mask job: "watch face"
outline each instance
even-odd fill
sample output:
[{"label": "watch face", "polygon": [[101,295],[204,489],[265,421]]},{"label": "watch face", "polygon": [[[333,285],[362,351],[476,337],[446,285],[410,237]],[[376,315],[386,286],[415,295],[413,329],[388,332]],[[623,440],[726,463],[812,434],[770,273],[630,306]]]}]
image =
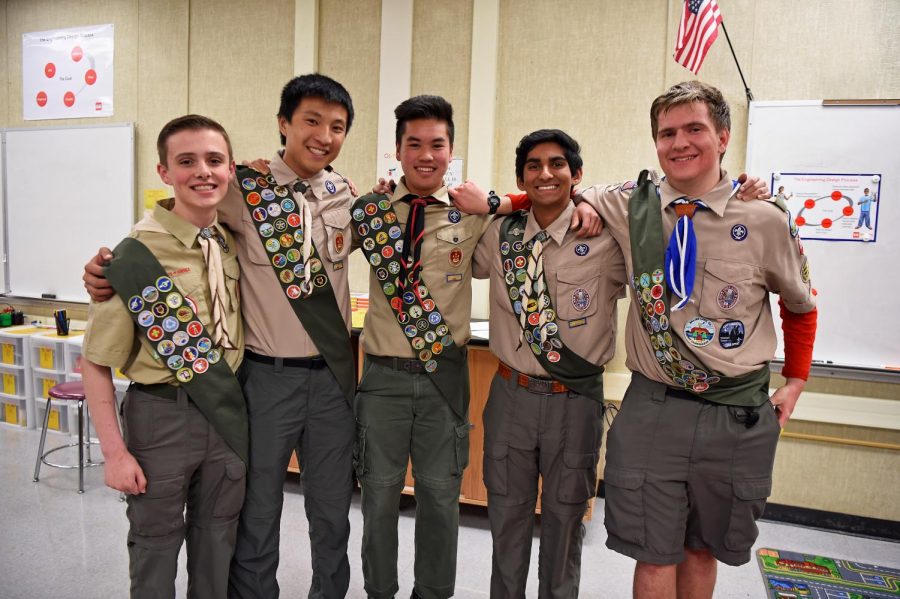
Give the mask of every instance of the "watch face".
[{"label": "watch face", "polygon": [[495,194],[492,191],[488,196],[487,202],[491,213],[495,213],[498,208],[499,208],[501,203],[501,199]]}]

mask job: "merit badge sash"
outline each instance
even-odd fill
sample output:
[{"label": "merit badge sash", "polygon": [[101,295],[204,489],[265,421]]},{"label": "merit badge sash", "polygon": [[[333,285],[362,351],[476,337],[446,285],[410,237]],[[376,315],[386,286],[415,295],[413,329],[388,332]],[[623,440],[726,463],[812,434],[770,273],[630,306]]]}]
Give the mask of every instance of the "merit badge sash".
[{"label": "merit badge sash", "polygon": [[123,298],[140,334],[144,337],[142,345],[157,359],[164,362],[191,399],[235,453],[246,462],[248,458],[248,434],[246,405],[240,384],[229,366],[223,359],[223,349],[213,346],[212,337],[201,322],[192,306],[178,289],[157,259],[144,244],[134,238],[125,238],[114,250],[114,257],[106,268],[105,275],[119,296]]},{"label": "merit badge sash", "polygon": [[419,361],[457,414],[465,418],[468,405],[468,386],[460,383],[464,381],[462,369],[467,367],[464,351],[454,342],[450,330],[422,278],[416,292],[409,288],[403,290],[400,286],[401,259],[403,247],[403,231],[389,199],[386,195],[370,194],[358,199],[353,205],[352,216],[365,255],[396,317],[398,323]]},{"label": "merit badge sash", "polygon": [[[254,222],[258,235],[288,301],[300,322],[310,336],[340,385],[348,401],[352,401],[356,379],[355,364],[346,324],[338,306],[331,283],[312,238],[312,231],[305,231],[300,207],[289,187],[278,185],[272,174],[264,175],[248,167],[239,166],[235,172],[247,208]],[[304,261],[304,239],[309,234],[309,254]]]},{"label": "merit badge sash", "polygon": [[[633,277],[631,283],[635,301],[658,362],[674,386],[692,392],[709,401],[733,405],[758,406],[767,401],[770,372],[767,364],[757,371],[738,377],[725,377],[712,372],[693,353],[688,351],[678,336],[670,331],[669,320],[670,308],[664,266],[665,248],[660,199],[658,190],[646,170],[641,172],[637,186],[630,196],[628,208]],[[707,329],[703,334],[711,334]]]},{"label": "merit badge sash", "polygon": [[525,296],[526,272],[525,267],[534,242],[522,243],[528,213],[521,211],[506,217],[501,225],[499,234],[504,276],[508,294],[514,312],[519,318],[523,310],[527,313],[528,328],[524,328],[523,334],[537,360],[552,378],[581,394],[601,402],[603,401],[602,379],[603,367],[589,362],[564,345],[559,335],[559,328],[551,294],[542,294],[539,300],[531,296],[524,306],[522,300]]}]

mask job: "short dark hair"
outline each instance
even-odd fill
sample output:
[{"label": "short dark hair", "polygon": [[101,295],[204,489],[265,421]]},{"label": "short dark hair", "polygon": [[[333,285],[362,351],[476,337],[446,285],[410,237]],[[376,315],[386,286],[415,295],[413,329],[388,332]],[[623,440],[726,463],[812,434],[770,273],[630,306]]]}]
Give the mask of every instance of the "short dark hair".
[{"label": "short dark hair", "polygon": [[171,120],[162,127],[157,139],[157,148],[160,164],[167,165],[167,142],[170,137],[182,131],[189,130],[212,130],[221,134],[226,142],[229,160],[233,160],[233,155],[230,139],[224,127],[216,121],[208,117],[194,114],[189,114]]},{"label": "short dark hair", "polygon": [[577,141],[564,132],[558,129],[541,129],[528,134],[521,139],[516,149],[515,171],[517,179],[523,179],[525,165],[529,152],[536,146],[543,143],[556,143],[562,148],[572,176],[583,166],[583,160],[580,154],[580,146]]},{"label": "short dark hair", "polygon": [[[293,115],[303,98],[319,98],[326,102],[342,105],[347,112],[346,132],[349,133],[354,117],[354,111],[351,97],[347,90],[339,83],[332,78],[316,73],[294,77],[286,84],[282,91],[278,117],[282,117],[290,124]],[[280,140],[283,147],[286,143],[286,137],[280,133]]]},{"label": "short dark hair", "polygon": [[396,126],[396,143],[399,147],[408,121],[423,119],[432,119],[445,122],[447,126],[449,142],[452,146],[454,139],[454,133],[453,110],[452,105],[442,97],[434,95],[420,95],[405,100],[395,108]]},{"label": "short dark hair", "polygon": [[709,115],[715,126],[717,132],[730,129],[731,124],[729,107],[720,90],[708,84],[695,80],[675,84],[653,101],[650,112],[652,136],[655,142],[657,136],[659,115],[676,106],[697,102],[701,102],[707,105]]}]

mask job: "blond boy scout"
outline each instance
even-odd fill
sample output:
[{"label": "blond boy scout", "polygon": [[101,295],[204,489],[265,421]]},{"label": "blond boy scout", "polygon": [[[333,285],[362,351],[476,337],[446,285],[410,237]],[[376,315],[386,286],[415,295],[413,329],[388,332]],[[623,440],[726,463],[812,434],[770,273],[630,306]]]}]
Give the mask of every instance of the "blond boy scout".
[{"label": "blond boy scout", "polygon": [[520,189],[528,193],[532,210],[493,221],[478,246],[473,263],[474,277],[490,279],[490,348],[500,361],[483,417],[485,430],[484,471],[493,544],[493,562],[490,593],[493,598],[525,598],[539,476],[542,480],[542,516],[538,597],[574,597],[578,594],[584,529],[581,524],[589,498],[595,494],[603,411],[602,367],[615,352],[615,300],[623,295],[625,268],[621,251],[609,234],[580,240],[568,225],[575,208],[570,191],[580,181],[582,163],[577,142],[560,130],[540,130],[523,137],[516,151],[516,175]]},{"label": "blond boy scout", "polygon": [[[624,254],[633,294],[626,329],[627,365],[633,372],[632,382],[609,433],[605,474],[607,546],[636,560],[634,597],[706,597],[712,597],[717,560],[734,566],[748,562],[757,533],[755,524],[770,492],[774,452],[781,425],[787,421],[808,376],[816,319],[807,263],[788,215],[773,203],[735,201],[737,186],[719,166],[730,137],[729,109],[719,91],[698,81],[675,85],[652,103],[651,120],[658,157],[666,178],[643,172],[637,185],[588,189],[583,196],[597,207]],[[779,292],[784,327],[786,384],[768,400],[768,363],[776,347],[768,293]]]},{"label": "blond boy scout", "polygon": [[[189,597],[223,598],[227,587],[227,570],[234,547],[238,516],[244,495],[247,449],[246,409],[235,373],[243,353],[243,331],[238,300],[239,268],[230,233],[216,223],[216,207],[223,198],[235,168],[227,135],[221,125],[205,117],[190,115],[169,122],[159,134],[160,176],[175,190],[175,199],[162,202],[136,226],[132,235],[118,246],[106,273],[120,296],[109,302],[91,305],[85,341],[83,375],[88,400],[106,460],[106,484],[127,494],[131,597],[174,597],[178,554],[183,540],[187,541]],[[124,442],[115,416],[115,396],[110,375],[111,368],[120,368],[133,381],[122,407]]]}]

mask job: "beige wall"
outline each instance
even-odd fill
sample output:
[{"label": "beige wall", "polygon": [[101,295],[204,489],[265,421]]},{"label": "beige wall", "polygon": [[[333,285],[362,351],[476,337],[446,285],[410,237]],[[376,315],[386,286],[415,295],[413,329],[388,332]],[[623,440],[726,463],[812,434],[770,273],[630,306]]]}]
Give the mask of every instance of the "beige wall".
[{"label": "beige wall", "polygon": [[[265,35],[247,23],[247,3],[234,0],[69,0],[8,0],[0,5],[0,77],[7,84],[0,92],[0,126],[60,126],[64,121],[21,121],[21,34],[30,31],[104,23],[116,25],[115,116],[110,119],[82,119],[86,123],[133,121],[137,123],[138,191],[159,185],[155,172],[155,133],[165,120],[186,111],[202,112],[221,120],[231,133],[238,157],[269,156],[277,146],[275,115],[280,88],[293,73],[294,0],[252,2],[255,24],[266,24]],[[494,177],[481,185],[507,191],[514,188],[513,149],[522,135],[539,127],[560,127],[582,142],[586,183],[634,178],[641,167],[655,165],[647,112],[651,100],[672,83],[693,77],[670,58],[681,8],[681,0],[500,0]],[[900,97],[900,3],[895,0],[720,0],[724,18],[749,84],[757,100]],[[899,519],[900,478],[884,474],[900,471],[900,452],[784,438],[777,458],[774,501],[883,518]],[[375,177],[381,4],[380,0],[318,0],[318,70],[341,81],[353,95],[357,118],[335,167],[366,190]],[[411,92],[444,94],[456,107],[456,154],[466,157],[468,134],[473,0],[415,0]],[[732,140],[724,166],[735,174],[744,162],[748,103],[722,31],[701,70],[701,79],[722,89],[733,109]],[[896,431],[798,422],[788,425],[791,432],[900,444]],[[897,385],[814,378],[808,388],[831,394],[897,399]],[[366,290],[367,264],[354,258],[350,267],[352,289]],[[624,373],[622,341],[609,371]]]}]

